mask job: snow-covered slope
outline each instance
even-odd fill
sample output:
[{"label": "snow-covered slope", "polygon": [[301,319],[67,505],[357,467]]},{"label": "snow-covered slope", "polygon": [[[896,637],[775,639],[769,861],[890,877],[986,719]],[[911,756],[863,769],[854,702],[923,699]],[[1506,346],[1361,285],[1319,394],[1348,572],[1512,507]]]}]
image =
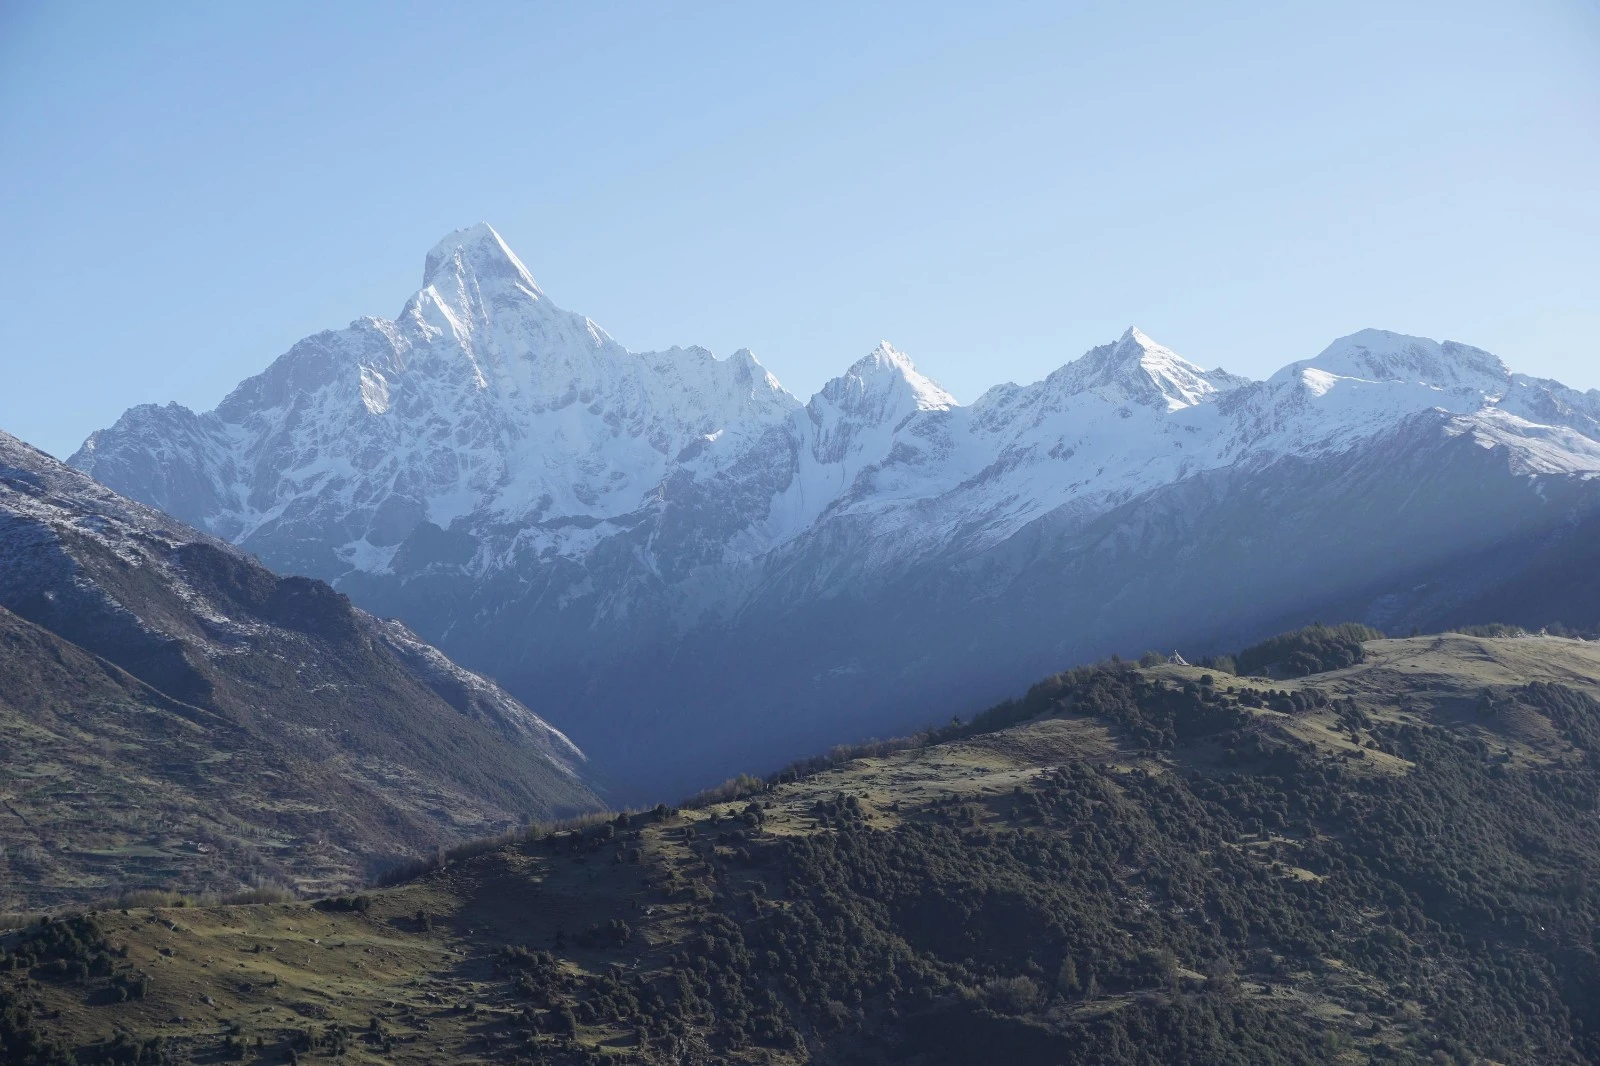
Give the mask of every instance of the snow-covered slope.
[{"label": "snow-covered slope", "polygon": [[523,524],[540,546],[580,555],[596,537],[593,522],[632,512],[653,495],[687,449],[708,472],[800,407],[746,352],[721,361],[699,348],[641,355],[630,354],[587,319],[553,306],[494,231],[483,225],[453,234],[428,254],[424,284],[394,320],[362,319],[345,330],[310,337],[230,394],[215,411],[196,417],[175,406],[134,408],[113,429],[93,435],[71,463],[111,485],[137,486],[144,499],[284,565],[331,577],[346,569],[382,570],[414,526],[425,521],[445,529],[465,515]]},{"label": "snow-covered slope", "polygon": [[[585,317],[556,308],[496,233],[483,224],[450,235],[426,256],[423,285],[394,320],[368,319],[303,341],[204,415],[172,405],[138,407],[87,441],[70,462],[109,485],[247,548],[276,569],[325,577],[375,609],[393,611],[454,654],[528,689],[574,673],[588,677],[575,692],[603,690],[617,664],[663,656],[695,699],[684,657],[698,641],[806,676],[848,676],[854,667],[803,615],[844,600],[869,613],[897,608],[876,598],[910,580],[933,597],[994,593],[992,578],[1023,554],[1065,550],[1056,538],[1187,487],[1273,478],[1289,468],[1338,471],[1405,441],[1414,451],[1459,440],[1502,459],[1507,478],[1565,478],[1582,485],[1600,474],[1600,395],[1513,374],[1494,355],[1466,346],[1365,329],[1259,383],[1194,365],[1133,328],[1032,385],[999,385],[964,407],[885,342],[801,404],[745,350],[722,360],[699,348],[632,354]],[[629,741],[574,714],[573,726],[594,750]]]}]

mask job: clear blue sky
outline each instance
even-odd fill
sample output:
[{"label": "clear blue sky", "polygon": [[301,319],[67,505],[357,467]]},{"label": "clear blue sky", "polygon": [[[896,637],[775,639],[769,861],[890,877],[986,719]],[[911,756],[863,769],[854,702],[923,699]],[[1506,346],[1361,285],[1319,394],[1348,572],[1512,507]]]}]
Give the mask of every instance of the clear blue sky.
[{"label": "clear blue sky", "polygon": [[445,232],[483,219],[497,226],[558,304],[586,313],[634,350],[700,342],[721,354],[747,345],[802,398],[885,337],[966,402],[999,380],[1031,381],[1133,323],[1197,362],[1260,376],[1365,325],[1463,340],[1497,351],[1518,369],[1600,387],[1600,6],[1588,0],[1307,3],[769,4],[31,3],[0,4],[0,426],[61,455],[134,402],[174,400],[203,410],[302,336],[367,314],[394,315],[419,281],[423,254]]}]

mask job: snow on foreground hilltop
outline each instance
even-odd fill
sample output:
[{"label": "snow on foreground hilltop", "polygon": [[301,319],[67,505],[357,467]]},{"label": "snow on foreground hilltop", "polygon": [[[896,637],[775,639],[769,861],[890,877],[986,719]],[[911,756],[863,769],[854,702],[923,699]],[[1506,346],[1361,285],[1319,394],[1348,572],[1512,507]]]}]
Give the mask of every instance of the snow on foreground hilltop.
[{"label": "snow on foreground hilltop", "polygon": [[1525,450],[1530,470],[1600,471],[1600,396],[1511,373],[1494,355],[1469,346],[1365,329],[1261,382],[1195,366],[1134,328],[1030,386],[999,385],[966,407],[916,370],[910,359],[885,342],[802,405],[746,349],[720,360],[701,347],[630,353],[586,317],[555,307],[492,227],[480,225],[448,235],[426,258],[424,284],[394,320],[367,318],[302,341],[206,414],[146,404],[91,437],[69,462],[105,483],[251,549],[276,566],[335,579],[350,571],[387,572],[419,525],[473,533],[472,569],[488,573],[519,554],[583,559],[652,513],[667,519],[679,501],[694,506],[646,548],[665,572],[756,558],[830,521],[847,519],[902,561],[954,544],[992,545],[1056,508],[1092,513],[1205,470],[1338,453],[1424,412],[1448,412],[1452,432]]}]

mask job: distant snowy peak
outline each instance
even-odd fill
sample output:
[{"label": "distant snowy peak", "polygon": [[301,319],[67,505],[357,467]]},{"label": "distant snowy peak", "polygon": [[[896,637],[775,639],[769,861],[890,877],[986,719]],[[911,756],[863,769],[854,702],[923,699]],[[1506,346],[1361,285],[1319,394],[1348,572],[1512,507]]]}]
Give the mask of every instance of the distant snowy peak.
[{"label": "distant snowy peak", "polygon": [[[526,267],[491,226],[481,224],[450,234],[430,251],[425,259],[424,285],[403,308],[398,322],[422,344],[449,338],[472,350],[475,362],[497,364],[512,356],[526,356],[545,350],[580,352],[619,346],[588,317],[558,308],[543,293]],[[496,373],[488,366],[478,366],[484,385],[491,384]]]},{"label": "distant snowy peak", "polygon": [[762,365],[750,349],[741,348],[728,357],[728,363],[733,369],[741,388],[747,388],[751,398],[760,402],[770,398],[796,407],[800,403],[782,385],[776,377]]},{"label": "distant snowy peak", "polygon": [[657,498],[676,456],[699,455],[695,469],[707,474],[733,462],[772,428],[785,426],[801,407],[747,350],[719,360],[702,347],[631,353],[583,315],[557,308],[493,228],[481,225],[452,233],[427,254],[423,284],[394,320],[366,317],[343,329],[309,336],[238,387],[212,412],[198,415],[176,406],[137,408],[89,440],[73,460],[81,469],[205,528],[261,552],[282,569],[334,577],[347,568],[382,569],[404,538],[424,520],[442,528],[471,513],[516,522],[628,515]]},{"label": "distant snowy peak", "polygon": [[538,296],[540,292],[530,272],[495,230],[485,222],[455,231],[445,237],[426,254],[424,267],[423,286],[427,287],[442,279],[469,276],[481,279],[501,279],[528,289]]},{"label": "distant snowy peak", "polygon": [[953,396],[917,370],[909,358],[885,341],[839,376],[826,383],[805,407],[813,429],[812,451],[817,461],[825,465],[842,464],[841,471],[855,470],[857,460],[875,461],[888,453],[898,432],[912,417],[925,412],[945,412],[958,406]]},{"label": "distant snowy peak", "polygon": [[[1031,383],[997,385],[964,407],[892,345],[880,343],[802,403],[744,349],[722,359],[701,346],[631,352],[583,315],[559,308],[490,226],[453,232],[426,255],[423,282],[394,319],[368,318],[303,340],[205,414],[173,406],[132,408],[70,460],[106,485],[238,545],[281,572],[319,576],[507,680],[508,687],[573,707],[589,736],[634,760],[722,743],[741,746],[774,715],[812,704],[807,687],[849,669],[899,705],[913,678],[954,678],[955,662],[1029,655],[1029,667],[1106,650],[1158,607],[1178,634],[1249,609],[1260,627],[1316,602],[1349,603],[1383,567],[1411,578],[1493,544],[1521,544],[1537,523],[1600,504],[1600,396],[1512,373],[1494,355],[1466,345],[1364,329],[1261,382],[1198,366],[1134,328]],[[997,331],[975,362],[1028,350],[1029,340]],[[676,735],[674,725],[713,706],[757,712],[716,715],[716,727]],[[405,633],[391,628],[391,646],[426,667]],[[475,688],[474,706],[493,708],[494,692]]]},{"label": "distant snowy peak", "polygon": [[1478,348],[1451,341],[1442,342],[1375,329],[1366,329],[1339,339],[1314,358],[1293,363],[1274,376],[1274,380],[1300,376],[1308,369],[1339,377],[1369,381],[1417,384],[1448,391],[1467,390],[1494,401],[1505,395],[1512,383],[1512,372],[1497,356]]},{"label": "distant snowy peak", "polygon": [[1173,411],[1191,407],[1217,394],[1246,384],[1246,380],[1219,370],[1207,372],[1156,342],[1135,327],[1130,327],[1115,343],[1097,347],[1053,373],[1047,382],[1064,394],[1094,393],[1113,403],[1131,403]]},{"label": "distant snowy peak", "polygon": [[1513,374],[1511,387],[1498,406],[1533,423],[1571,427],[1596,440],[1600,440],[1600,390],[1579,391],[1552,380]]},{"label": "distant snowy peak", "polygon": [[956,400],[938,384],[917,371],[910,358],[883,340],[874,350],[854,364],[843,374],[824,385],[818,396],[837,408],[876,421],[882,421],[895,414],[902,415],[917,410],[944,410],[957,406]]},{"label": "distant snowy peak", "polygon": [[450,234],[427,254],[422,285],[395,319],[367,318],[302,340],[205,415],[175,407],[138,407],[88,441],[71,462],[103,482],[252,550],[282,570],[326,576],[413,572],[446,548],[427,539],[450,533],[447,559],[478,574],[553,560],[628,559],[652,580],[760,556],[842,521],[883,548],[862,559],[898,567],[921,549],[994,543],[1054,509],[1086,515],[1207,470],[1347,452],[1431,411],[1469,420],[1488,410],[1509,415],[1473,437],[1541,453],[1527,469],[1587,468],[1596,461],[1588,446],[1562,434],[1539,436],[1526,426],[1560,426],[1600,442],[1600,396],[1511,374],[1495,356],[1465,345],[1364,329],[1261,383],[1197,366],[1134,327],[1033,384],[996,386],[967,408],[884,341],[802,404],[746,349],[721,360],[701,346],[632,353],[583,315],[556,307],[498,233],[482,224]]}]

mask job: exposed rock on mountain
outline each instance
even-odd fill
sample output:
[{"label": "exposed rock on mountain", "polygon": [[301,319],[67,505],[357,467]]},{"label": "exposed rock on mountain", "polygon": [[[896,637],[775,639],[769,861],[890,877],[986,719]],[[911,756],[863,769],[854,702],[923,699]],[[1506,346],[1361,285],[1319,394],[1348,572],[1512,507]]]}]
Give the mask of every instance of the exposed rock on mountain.
[{"label": "exposed rock on mountain", "polygon": [[963,407],[885,343],[802,405],[744,350],[722,360],[699,348],[632,354],[584,317],[555,308],[493,229],[481,225],[446,237],[427,257],[423,285],[394,320],[367,319],[302,342],[207,413],[144,405],[90,438],[71,463],[109,485],[244,547],[281,572],[317,575],[532,700],[645,796],[827,742],[919,724],[911,718],[1000,694],[1043,670],[1128,647],[1220,647],[1326,614],[1394,627],[1445,622],[1516,580],[1529,544],[1561,542],[1600,509],[1600,395],[1516,374],[1481,349],[1366,329],[1260,383],[1193,365],[1134,329],[1030,386],[1000,385]]},{"label": "exposed rock on mountain", "polygon": [[237,550],[113,492],[0,432],[0,817],[1,908],[88,899],[147,884],[225,891],[258,881],[326,888],[358,881],[377,866],[508,825],[597,808],[581,753],[566,737],[492,683],[455,665],[399,623],[375,620],[318,579],[276,576]]}]

